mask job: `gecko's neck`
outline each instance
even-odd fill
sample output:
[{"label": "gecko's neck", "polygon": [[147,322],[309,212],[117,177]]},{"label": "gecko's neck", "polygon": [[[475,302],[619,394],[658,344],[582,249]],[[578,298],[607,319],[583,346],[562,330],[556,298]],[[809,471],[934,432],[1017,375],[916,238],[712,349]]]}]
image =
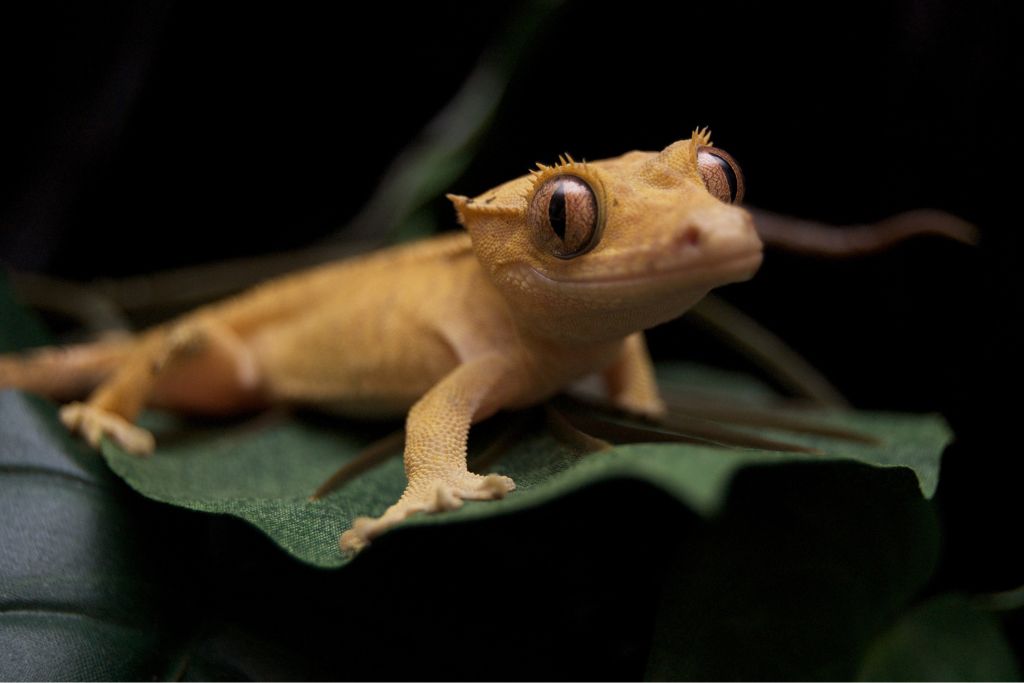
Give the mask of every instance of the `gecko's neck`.
[{"label": "gecko's neck", "polygon": [[638,331],[645,330],[681,316],[701,299],[706,292],[701,291],[669,308],[657,301],[649,305],[604,311],[581,307],[575,310],[571,305],[554,311],[538,306],[517,306],[515,302],[507,302],[513,319],[521,334],[547,342],[570,346],[583,344],[592,345],[619,341]]}]

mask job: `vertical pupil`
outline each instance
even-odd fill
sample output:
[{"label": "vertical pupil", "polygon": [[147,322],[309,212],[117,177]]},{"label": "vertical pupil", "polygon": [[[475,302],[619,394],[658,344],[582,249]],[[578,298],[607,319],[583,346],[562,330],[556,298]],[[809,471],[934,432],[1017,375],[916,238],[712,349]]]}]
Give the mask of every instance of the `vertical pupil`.
[{"label": "vertical pupil", "polygon": [[560,181],[556,186],[549,203],[548,208],[548,217],[550,225],[559,238],[564,241],[565,237],[566,223],[565,200],[565,189],[566,183]]},{"label": "vertical pupil", "polygon": [[713,154],[713,158],[719,165],[723,171],[729,186],[730,198],[730,202],[734,202],[736,198],[737,188],[737,179],[734,171],[728,161],[721,157]]}]

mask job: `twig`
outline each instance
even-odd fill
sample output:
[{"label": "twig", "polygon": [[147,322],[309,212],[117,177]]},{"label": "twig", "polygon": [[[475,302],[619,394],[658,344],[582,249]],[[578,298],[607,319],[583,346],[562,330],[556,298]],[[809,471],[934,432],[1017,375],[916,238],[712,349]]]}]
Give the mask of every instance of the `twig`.
[{"label": "twig", "polygon": [[911,210],[888,217],[875,223],[837,227],[818,222],[786,216],[762,209],[751,209],[758,234],[767,245],[787,251],[822,258],[849,258],[880,252],[900,242],[919,236],[936,236],[974,246],[980,238],[977,226],[947,212],[930,209]]},{"label": "twig", "polygon": [[762,368],[788,389],[825,407],[844,409],[850,409],[850,404],[834,386],[818,371],[777,336],[748,316],[715,295],[708,295],[687,313],[685,318],[703,327],[727,344]]},{"label": "twig", "polygon": [[358,453],[354,458],[343,465],[321,485],[316,490],[309,498],[311,502],[319,500],[345,484],[360,474],[373,468],[402,451],[405,440],[405,432],[404,427],[371,443]]}]

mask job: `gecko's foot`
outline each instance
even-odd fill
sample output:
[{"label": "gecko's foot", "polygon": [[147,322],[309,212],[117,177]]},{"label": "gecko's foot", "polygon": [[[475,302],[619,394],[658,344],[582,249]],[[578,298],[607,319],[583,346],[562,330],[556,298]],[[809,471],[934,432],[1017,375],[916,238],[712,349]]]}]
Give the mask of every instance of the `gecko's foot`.
[{"label": "gecko's foot", "polygon": [[668,412],[667,407],[663,400],[658,397],[649,397],[641,398],[621,397],[614,402],[618,408],[632,414],[649,420],[656,421],[666,416]]},{"label": "gecko's foot", "polygon": [[373,539],[415,513],[434,513],[461,508],[464,500],[485,500],[500,499],[516,488],[514,481],[510,477],[494,474],[482,475],[466,472],[442,480],[435,480],[407,488],[401,499],[378,518],[360,517],[355,520],[352,528],[340,535],[339,544],[342,551],[352,553],[360,551]]},{"label": "gecko's foot", "polygon": [[103,436],[108,436],[127,452],[138,455],[145,455],[154,451],[155,441],[151,433],[131,423],[119,415],[94,406],[78,402],[73,402],[62,407],[59,414],[61,421],[71,432],[80,434],[93,448],[99,448]]}]

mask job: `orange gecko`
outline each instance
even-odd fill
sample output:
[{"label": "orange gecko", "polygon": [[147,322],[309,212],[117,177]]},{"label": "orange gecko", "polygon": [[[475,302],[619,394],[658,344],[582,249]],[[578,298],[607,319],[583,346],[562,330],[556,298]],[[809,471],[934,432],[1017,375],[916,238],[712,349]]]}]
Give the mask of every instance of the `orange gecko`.
[{"label": "orange gecko", "polygon": [[408,484],[400,499],[378,518],[360,518],[340,538],[341,549],[355,552],[411,514],[454,509],[464,501],[502,498],[516,488],[509,476],[474,474],[467,469],[466,451],[469,426],[499,411],[537,404],[584,377],[599,372],[612,402],[630,411],[656,416],[664,412],[641,331],[681,315],[715,287],[751,278],[762,261],[762,245],[749,213],[737,205],[743,195],[743,175],[731,157],[713,146],[705,129],[658,152],[631,152],[616,158],[586,163],[566,158],[475,197],[449,196],[466,231],[395,247],[272,280],[238,296],[202,308],[130,338],[0,358],[0,387],[19,387],[63,400],[89,395],[87,401],[68,403],[59,413],[64,424],[96,447],[105,436],[135,454],[154,450],[154,436],[132,423],[146,405],[198,414],[232,414],[280,403],[309,405],[351,416],[407,414],[404,460]]}]

